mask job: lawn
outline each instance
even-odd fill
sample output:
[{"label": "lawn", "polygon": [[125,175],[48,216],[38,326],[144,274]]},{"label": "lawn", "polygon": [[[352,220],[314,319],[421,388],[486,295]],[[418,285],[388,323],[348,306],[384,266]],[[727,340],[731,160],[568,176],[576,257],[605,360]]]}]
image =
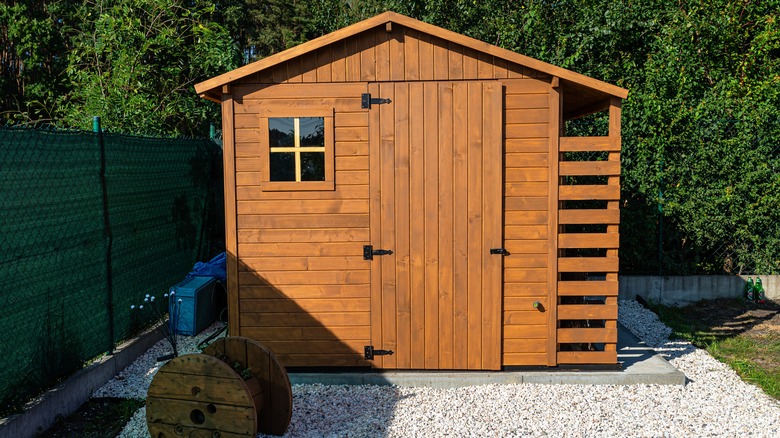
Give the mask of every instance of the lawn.
[{"label": "lawn", "polygon": [[647,304],[673,332],[670,338],[682,338],[707,351],[714,357],[730,366],[746,381],[757,385],[773,398],[780,399],[780,302],[768,301],[762,304],[739,299],[703,301],[683,308],[669,307],[651,303]]}]

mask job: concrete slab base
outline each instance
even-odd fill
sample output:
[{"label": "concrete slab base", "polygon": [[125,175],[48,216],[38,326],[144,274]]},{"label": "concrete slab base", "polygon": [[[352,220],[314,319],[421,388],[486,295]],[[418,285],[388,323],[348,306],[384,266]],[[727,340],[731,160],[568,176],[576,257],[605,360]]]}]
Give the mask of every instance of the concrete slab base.
[{"label": "concrete slab base", "polygon": [[653,350],[638,339],[619,324],[618,348],[618,360],[622,365],[622,370],[603,370],[605,371],[541,369],[514,371],[386,371],[319,373],[289,373],[291,384],[360,385],[392,385],[406,387],[452,388],[477,385],[496,384],[519,384],[523,383],[542,384],[632,385],[637,384],[685,385],[686,377]]}]

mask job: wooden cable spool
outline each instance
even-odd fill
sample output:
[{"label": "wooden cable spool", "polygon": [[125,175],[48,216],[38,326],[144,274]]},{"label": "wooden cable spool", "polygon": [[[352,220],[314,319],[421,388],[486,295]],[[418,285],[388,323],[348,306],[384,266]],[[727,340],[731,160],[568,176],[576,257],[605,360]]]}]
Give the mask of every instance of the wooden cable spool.
[{"label": "wooden cable spool", "polygon": [[219,339],[207,347],[202,354],[191,354],[174,358],[162,367],[153,379],[148,392],[146,409],[149,432],[153,438],[197,437],[210,438],[224,438],[255,437],[258,432],[273,435],[283,435],[289,425],[292,414],[292,391],[287,373],[268,349],[256,341],[241,337],[228,337]]},{"label": "wooden cable spool", "polygon": [[289,378],[284,368],[269,349],[257,341],[248,338],[232,336],[218,339],[208,346],[202,353],[219,358],[232,365],[238,363],[242,369],[248,369],[259,382],[263,390],[262,406],[258,412],[258,431],[265,434],[282,436],[291,422],[292,412],[292,393]]},{"label": "wooden cable spool", "polygon": [[252,376],[246,380],[228,364],[217,358],[203,354],[190,354],[174,358],[163,366],[155,376],[148,391],[146,406],[146,414],[149,433],[154,438],[196,437],[223,438],[254,437],[257,433],[257,413],[262,409],[263,393],[260,382]]}]

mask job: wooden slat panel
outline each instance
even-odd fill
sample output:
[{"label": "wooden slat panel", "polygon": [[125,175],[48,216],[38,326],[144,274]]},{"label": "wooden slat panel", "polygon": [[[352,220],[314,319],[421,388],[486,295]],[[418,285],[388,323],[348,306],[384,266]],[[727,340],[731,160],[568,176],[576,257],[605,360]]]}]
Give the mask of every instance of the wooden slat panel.
[{"label": "wooden slat panel", "polygon": [[545,312],[540,312],[536,310],[530,311],[504,311],[504,325],[546,325],[548,318]]},{"label": "wooden slat panel", "polygon": [[546,353],[505,353],[503,356],[503,365],[508,366],[523,366],[542,365],[546,364]]},{"label": "wooden slat panel", "polygon": [[[335,124],[336,127],[359,126],[368,127],[368,112],[336,112],[334,116]],[[336,146],[338,147],[338,143]]]},{"label": "wooden slat panel", "polygon": [[549,307],[549,299],[545,296],[543,297],[504,297],[503,301],[504,303],[504,310],[507,311],[521,310],[526,311],[537,311],[541,312],[542,310],[534,308],[533,305],[535,302],[539,302],[544,310]]},{"label": "wooden slat panel", "polygon": [[242,251],[242,256],[251,257],[276,256],[346,256],[362,254],[362,245],[358,242],[332,242],[330,243],[239,243],[239,251]]},{"label": "wooden slat panel", "polygon": [[368,156],[351,156],[341,157],[337,156],[335,160],[336,169],[343,170],[369,170],[369,161]]},{"label": "wooden slat panel", "polygon": [[618,281],[559,281],[558,284],[559,296],[618,296]]},{"label": "wooden slat panel", "polygon": [[547,137],[541,138],[507,138],[505,140],[505,151],[507,154],[514,153],[540,153],[549,154],[549,140]]},{"label": "wooden slat panel", "polygon": [[389,56],[390,80],[395,81],[403,81],[405,78],[405,62],[404,43],[405,45],[404,31],[402,27],[396,26],[389,36]]},{"label": "wooden slat panel", "polygon": [[546,352],[546,339],[503,339],[503,350],[506,354],[517,353],[542,353]]},{"label": "wooden slat panel", "polygon": [[548,252],[549,244],[547,240],[507,240],[505,243],[505,248],[512,254],[543,254]]},{"label": "wooden slat panel", "polygon": [[547,335],[547,325],[506,325],[504,328],[504,339],[546,339]]},{"label": "wooden slat panel", "polygon": [[523,283],[514,283],[505,281],[504,288],[504,296],[511,297],[539,297],[540,294],[547,296],[548,287],[546,282],[534,283],[525,282]]},{"label": "wooden slat panel", "polygon": [[245,312],[241,314],[241,325],[247,327],[278,327],[282,331],[286,327],[320,327],[343,326],[365,326],[369,325],[370,312],[337,312],[315,313],[293,312],[283,313],[261,312],[263,313]]},{"label": "wooden slat panel", "polygon": [[504,171],[507,182],[547,182],[549,177],[547,168],[532,168],[506,168]]},{"label": "wooden slat panel", "polygon": [[478,77],[481,79],[494,79],[493,64],[493,56],[483,52],[478,52]]},{"label": "wooden slat panel", "polygon": [[547,211],[507,211],[505,214],[505,224],[510,225],[540,225],[547,224],[549,215]]},{"label": "wooden slat panel", "polygon": [[510,256],[505,258],[504,263],[505,268],[547,268],[547,256],[540,254],[513,254]]},{"label": "wooden slat panel", "polygon": [[332,53],[331,74],[332,81],[337,82],[346,82],[346,57],[347,55],[346,40],[339,41],[332,44]]},{"label": "wooden slat panel", "polygon": [[411,347],[412,339],[411,316],[410,227],[410,158],[409,111],[409,84],[405,83],[395,84],[393,106],[395,111],[394,118],[395,139],[394,152],[395,172],[394,185],[395,207],[395,242],[392,248],[395,252],[395,270],[396,282],[395,286],[396,304],[396,367],[407,369],[411,367]]},{"label": "wooden slat panel", "polygon": [[227,302],[229,318],[228,323],[230,333],[240,335],[240,328],[238,317],[240,310],[238,298],[238,261],[237,228],[236,197],[235,167],[236,157],[235,153],[234,122],[234,103],[232,95],[223,96],[222,106],[223,152],[224,196],[225,228],[225,246],[227,255],[226,266],[226,275],[228,303]]},{"label": "wooden slat panel", "polygon": [[564,185],[559,187],[559,200],[620,200],[620,186],[600,185]]},{"label": "wooden slat panel", "polygon": [[507,68],[508,61],[504,59],[495,56],[493,61],[494,67],[494,77],[497,79],[503,79],[508,77],[508,73]]},{"label": "wooden slat panel", "polygon": [[474,49],[464,47],[463,52],[463,75],[464,79],[474,79],[478,78],[478,54]]},{"label": "wooden slat panel", "polygon": [[352,37],[345,40],[346,50],[346,57],[345,61],[346,65],[346,76],[345,80],[349,82],[356,82],[361,80],[361,42],[360,37],[359,35]]},{"label": "wooden slat panel", "polygon": [[[394,107],[390,105],[379,105],[379,111],[380,169],[381,174],[380,189],[381,208],[379,212],[381,236],[378,244],[380,248],[386,248],[395,243],[395,199],[394,190],[395,160],[394,156],[395,132]],[[381,258],[380,262],[382,274],[381,293],[381,309],[382,349],[397,350],[397,339],[396,316],[397,312],[396,301],[395,256]],[[380,95],[395,101],[394,84],[380,84],[379,89]],[[381,366],[389,368],[397,368],[397,357],[392,355],[382,357]]]},{"label": "wooden slat panel", "polygon": [[327,46],[318,50],[314,53],[310,54],[312,56],[316,56],[317,64],[317,73],[316,80],[320,83],[328,83],[332,82],[332,63],[333,61],[332,46]]},{"label": "wooden slat panel", "polygon": [[559,235],[559,239],[558,244],[559,248],[618,248],[619,244],[619,235],[614,233],[564,233]]},{"label": "wooden slat panel", "polygon": [[240,271],[253,271],[257,272],[272,271],[322,271],[345,270],[368,270],[369,267],[361,256],[339,256],[334,257],[242,257],[241,262]]},{"label": "wooden slat panel", "polygon": [[[415,117],[423,117],[425,127],[424,132],[424,197],[423,204],[424,212],[420,212],[420,219],[424,219],[425,249],[425,288],[423,292],[425,296],[424,310],[425,320],[424,336],[425,340],[425,367],[429,369],[439,368],[439,305],[438,301],[439,281],[439,262],[438,258],[439,238],[438,220],[439,184],[438,166],[439,162],[439,110],[440,106],[438,83],[425,83],[423,93],[425,102],[423,112]],[[434,49],[434,56],[446,56],[446,52],[435,44]],[[434,75],[439,74],[440,66],[435,68]]]},{"label": "wooden slat panel", "polygon": [[[241,299],[242,306],[247,309],[263,309],[265,313],[314,313],[337,312],[368,312],[370,304],[368,298],[345,298],[337,300],[329,299],[298,299],[294,301],[287,299]],[[280,341],[285,339],[283,332],[279,336]],[[367,334],[361,336],[367,338]]]},{"label": "wooden slat panel", "polygon": [[[483,84],[483,158],[483,171],[481,188],[484,196],[482,219],[483,239],[482,248],[495,248],[502,244],[502,179],[500,170],[503,166],[503,155],[501,145],[503,121],[502,116],[502,104],[503,92],[500,84],[487,82]],[[483,255],[482,260],[483,281],[482,286],[482,369],[499,370],[501,366],[500,347],[501,338],[502,256]]]},{"label": "wooden slat panel", "polygon": [[620,217],[619,210],[592,209],[583,209],[579,210],[559,210],[559,224],[618,224],[620,221]]},{"label": "wooden slat panel", "polygon": [[549,195],[548,190],[548,182],[507,182],[505,185],[505,196],[515,196],[538,197],[546,197]]},{"label": "wooden slat panel", "polygon": [[[381,209],[381,185],[383,168],[382,163],[382,141],[380,111],[369,111],[369,118],[370,122],[369,126],[370,170],[370,211],[374,213],[370,215],[370,225],[371,243],[382,242],[381,222],[382,218]],[[384,346],[382,320],[383,322],[382,273],[382,262],[371,261],[371,282],[370,286],[371,296],[371,345]],[[379,95],[379,84],[369,84],[369,94]],[[378,356],[373,363],[378,369],[383,367],[383,356]]]},{"label": "wooden slat panel", "polygon": [[339,284],[337,285],[286,285],[264,286],[245,286],[240,289],[240,295],[242,299],[281,298],[285,297],[290,299],[307,298],[327,298],[331,299],[348,298],[364,298],[369,296],[369,292],[364,284],[351,285]]},{"label": "wooden slat panel", "polygon": [[572,352],[558,352],[557,355],[558,363],[563,364],[613,364],[617,363],[617,355],[615,351],[574,351]]},{"label": "wooden slat panel", "polygon": [[369,216],[365,214],[334,214],[332,215],[286,215],[282,216],[270,215],[239,215],[237,219],[239,228],[330,228],[355,227],[369,227]]},{"label": "wooden slat panel", "polygon": [[372,82],[376,80],[376,54],[375,50],[376,42],[376,32],[369,31],[359,34],[361,54],[360,55],[361,60],[360,65],[360,80]]},{"label": "wooden slat panel", "polygon": [[[457,369],[467,369],[468,344],[468,324],[467,320],[468,310],[468,292],[467,280],[468,276],[467,249],[468,234],[467,227],[467,218],[462,214],[453,214],[453,284],[452,288],[453,300],[453,367]],[[453,141],[453,212],[467,212],[467,203],[468,191],[456,189],[461,186],[463,177],[467,172],[467,163],[468,147],[466,135],[455,135]],[[466,111],[468,104],[467,91],[467,84],[463,82],[456,82],[453,86],[453,127],[466,127]],[[464,64],[466,59],[464,55]]]},{"label": "wooden slat panel", "polygon": [[569,161],[559,163],[559,174],[562,176],[598,176],[607,175],[616,176],[621,174],[620,162],[600,161]]},{"label": "wooden slat panel", "polygon": [[262,344],[267,347],[276,355],[281,355],[305,352],[311,354],[363,354],[363,349],[365,345],[365,340],[353,340],[313,341],[306,340],[302,341],[267,341]]},{"label": "wooden slat panel", "polygon": [[558,328],[558,343],[616,343],[618,339],[617,329],[595,328]]},{"label": "wooden slat panel", "polygon": [[545,124],[549,123],[549,108],[534,108],[530,109],[510,109],[506,110],[505,115],[507,124]]},{"label": "wooden slat panel", "polygon": [[548,202],[548,197],[506,197],[505,200],[504,207],[506,210],[529,211],[540,211],[546,209]]},{"label": "wooden slat panel", "polygon": [[[505,107],[507,110],[512,109],[545,109],[549,108],[549,97],[548,93],[541,93],[537,94],[507,94],[505,98]],[[549,83],[545,85],[549,88]]]},{"label": "wooden slat panel", "polygon": [[609,137],[560,137],[560,152],[579,152],[602,151],[611,151],[615,150],[615,146],[611,144]]},{"label": "wooden slat panel", "polygon": [[344,199],[369,199],[368,185],[345,185],[339,184],[334,191],[315,191],[275,192],[263,191],[262,187],[256,186],[245,186],[236,188],[236,198],[241,201],[248,200],[261,199],[270,200],[274,199],[285,200],[310,200],[329,199],[333,200]]},{"label": "wooden slat panel", "polygon": [[376,31],[376,45],[375,50],[376,60],[375,58],[376,66],[376,81],[390,81],[390,58],[389,35],[386,31],[382,30],[380,31]]},{"label": "wooden slat panel", "polygon": [[405,58],[404,62],[405,70],[405,79],[408,81],[415,81],[420,79],[420,69],[419,46],[419,34],[415,31],[409,28],[405,28],[404,49],[404,54]]},{"label": "wooden slat panel", "polygon": [[420,60],[419,65],[419,79],[425,81],[434,80],[434,63],[430,61],[434,60],[434,48],[431,42],[432,37],[428,34],[420,34],[420,37],[418,41],[419,57]]},{"label": "wooden slat panel", "polygon": [[589,305],[581,304],[579,305],[558,305],[558,320],[583,319],[617,319],[617,305]]},{"label": "wooden slat panel", "polygon": [[519,167],[542,167],[546,168],[549,164],[548,158],[549,154],[547,153],[507,153],[505,156],[505,164],[508,168]]},{"label": "wooden slat panel", "polygon": [[250,214],[321,214],[334,213],[338,214],[361,213],[368,214],[368,200],[363,199],[353,200],[341,200],[309,200],[306,202],[301,202],[297,200],[286,201],[282,200],[259,201],[238,201],[237,210],[239,215]]},{"label": "wooden slat panel", "polygon": [[239,272],[239,282],[244,286],[259,285],[263,286],[268,285],[297,284],[295,285],[314,284],[318,285],[337,284],[368,284],[370,280],[370,274],[368,270],[358,270],[348,271],[338,270],[336,271],[263,271],[262,273],[250,272]]},{"label": "wooden slat panel", "polygon": [[334,128],[335,134],[334,138],[336,142],[364,142],[368,141],[368,128],[365,126],[354,126],[350,127],[338,127]]},{"label": "wooden slat panel", "polygon": [[433,38],[432,41],[434,48],[433,60],[434,68],[434,80],[442,81],[449,79],[449,75],[448,56],[449,56],[447,42],[438,38]]},{"label": "wooden slat panel", "polygon": [[618,257],[563,257],[558,259],[558,272],[618,272]]},{"label": "wooden slat panel", "polygon": [[334,152],[336,157],[345,156],[368,156],[368,149],[369,147],[367,142],[335,142],[335,148]]},{"label": "wooden slat panel", "polygon": [[[453,369],[453,359],[454,325],[453,318],[453,231],[454,212],[453,208],[454,198],[453,190],[456,183],[453,174],[453,157],[454,131],[457,127],[453,123],[453,85],[449,83],[442,83],[439,87],[439,106],[438,203],[438,233],[439,237],[438,254],[438,281],[440,294],[438,298],[439,348],[439,367],[443,369]],[[450,62],[450,75],[456,66]],[[421,174],[420,183],[425,184]],[[421,298],[425,299],[424,294],[418,294]],[[412,203],[412,205],[423,205],[420,203]],[[420,191],[426,190],[422,186]],[[421,127],[424,133],[425,127]],[[423,327],[426,321],[422,321]],[[450,61],[454,60],[451,55]],[[424,228],[420,231],[424,233]]]},{"label": "wooden slat panel", "polygon": [[505,239],[510,240],[546,240],[548,235],[548,228],[545,223],[544,225],[516,226],[505,226]]},{"label": "wooden slat panel", "polygon": [[285,327],[284,331],[276,327],[249,327],[242,327],[242,336],[250,337],[261,342],[267,341],[302,340],[309,340],[313,341],[320,340],[369,340],[369,326],[332,326],[327,328],[323,327]]},{"label": "wooden slat panel", "polygon": [[[418,334],[425,333],[425,294],[420,292],[425,290],[426,261],[425,246],[425,221],[417,220],[413,217],[410,222],[410,249],[412,304],[411,322],[413,335],[411,345],[412,367],[416,369],[425,369],[425,337]],[[424,145],[426,128],[424,119],[418,115],[423,114],[424,103],[424,87],[422,83],[416,82],[409,85],[409,92],[410,100],[409,111],[410,137],[409,142],[410,154],[410,192],[409,203],[413,206],[424,206],[425,198],[425,154]],[[415,69],[419,60],[415,59]],[[419,72],[415,71],[415,76],[419,77]]]},{"label": "wooden slat panel", "polygon": [[528,268],[520,269],[508,268],[504,270],[504,279],[508,282],[544,282],[547,278],[547,269],[532,269]]},{"label": "wooden slat panel", "polygon": [[462,46],[454,43],[449,43],[449,48],[448,52],[449,58],[448,63],[449,73],[448,75],[450,80],[459,80],[464,78],[463,69],[463,65]]},{"label": "wooden slat panel", "polygon": [[364,360],[362,355],[354,354],[283,354],[276,354],[276,358],[283,367],[306,367],[316,363],[319,366],[348,367],[362,367],[371,366],[373,362]]},{"label": "wooden slat panel", "polygon": [[[256,114],[260,113],[270,105],[276,110],[302,111],[306,109],[317,108],[338,108],[342,111],[347,112],[356,112],[361,110],[361,103],[360,94],[366,91],[360,91],[354,98],[340,97],[315,97],[296,99],[283,99],[279,98],[257,99],[245,99],[242,105],[236,105],[236,113],[247,114]],[[313,84],[287,84],[282,86],[304,86],[311,87]]]},{"label": "wooden slat panel", "polygon": [[[563,99],[561,95],[560,82],[559,77],[553,77],[548,88],[550,107],[550,117],[548,126],[549,139],[550,183],[548,187],[548,210],[550,214],[548,242],[549,246],[547,276],[548,296],[551,303],[558,303],[557,282],[560,278],[558,262],[559,249],[557,235],[560,230],[559,217],[554,213],[560,209],[560,198],[559,191],[560,177],[558,172],[560,155],[559,150],[560,140],[564,127],[563,114]],[[547,359],[548,366],[557,366],[557,331],[556,331],[559,306],[554,304],[547,310],[548,320]]]},{"label": "wooden slat panel", "polygon": [[539,124],[507,124],[505,127],[505,134],[507,138],[533,138],[548,137],[548,124],[537,123]]}]

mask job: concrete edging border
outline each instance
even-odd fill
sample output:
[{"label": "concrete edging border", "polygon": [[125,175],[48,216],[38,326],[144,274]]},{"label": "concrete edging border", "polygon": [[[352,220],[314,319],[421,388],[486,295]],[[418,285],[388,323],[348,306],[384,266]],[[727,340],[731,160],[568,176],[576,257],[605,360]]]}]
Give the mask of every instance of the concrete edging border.
[{"label": "concrete edging border", "polygon": [[163,337],[162,331],[157,329],[161,326],[156,325],[136,337],[117,346],[113,355],[104,357],[77,372],[62,383],[47,391],[37,398],[29,402],[24,408],[24,412],[0,419],[0,438],[22,438],[33,437],[51,427],[59,417],[65,417],[74,412],[89,399],[92,393],[124,369]]}]

